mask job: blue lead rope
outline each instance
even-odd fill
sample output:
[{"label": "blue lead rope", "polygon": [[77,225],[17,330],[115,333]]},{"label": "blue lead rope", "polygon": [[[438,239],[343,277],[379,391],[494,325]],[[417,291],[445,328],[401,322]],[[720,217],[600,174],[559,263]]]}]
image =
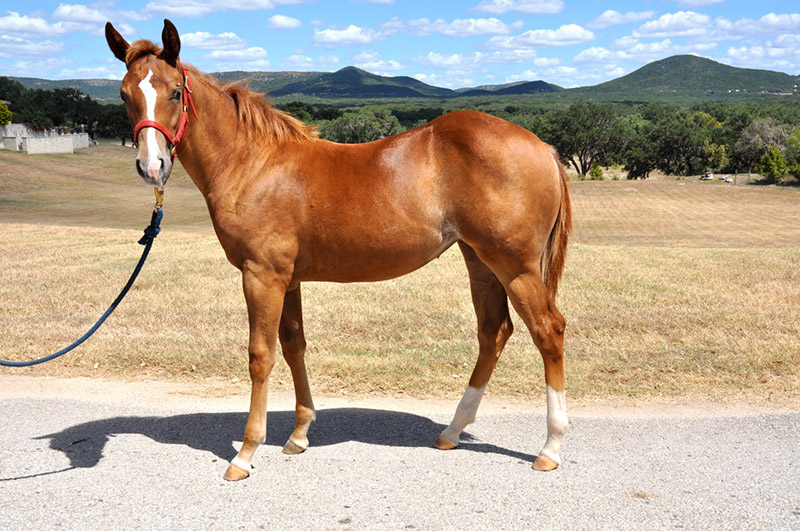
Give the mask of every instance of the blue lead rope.
[{"label": "blue lead rope", "polygon": [[46,362],[61,356],[71,351],[84,342],[96,332],[107,318],[116,308],[126,295],[134,283],[145,262],[154,241],[161,230],[160,225],[163,215],[162,209],[157,205],[152,214],[150,225],[144,229],[144,234],[138,243],[145,246],[140,259],[130,277],[120,293],[105,312],[101,316],[95,324],[81,337],[70,345],[52,354],[35,360],[20,362],[0,360],[0,366],[17,367],[26,367],[35,365]]}]

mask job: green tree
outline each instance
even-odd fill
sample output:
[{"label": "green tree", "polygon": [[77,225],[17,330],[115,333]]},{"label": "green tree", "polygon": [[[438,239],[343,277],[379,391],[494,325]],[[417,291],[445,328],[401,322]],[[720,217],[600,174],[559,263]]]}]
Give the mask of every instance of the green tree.
[{"label": "green tree", "polygon": [[706,167],[711,170],[718,170],[727,166],[728,160],[727,147],[723,144],[717,144],[710,141],[710,139],[706,139],[703,144],[702,151]]},{"label": "green tree", "polygon": [[0,102],[0,126],[10,124],[14,114],[10,111],[5,103]]},{"label": "green tree", "polygon": [[385,109],[372,109],[366,108],[355,112],[347,112],[339,118],[322,124],[320,128],[323,137],[332,141],[346,143],[361,143],[375,140],[396,134],[404,130],[395,116]]},{"label": "green tree", "polygon": [[791,129],[788,125],[778,123],[774,118],[756,118],[742,132],[740,137],[734,146],[735,157],[738,163],[748,168],[758,165],[771,146],[776,146],[780,151],[784,148]]},{"label": "green tree", "polygon": [[125,106],[121,104],[108,105],[103,108],[101,115],[98,119],[96,133],[105,138],[119,138],[123,147],[128,139],[132,139],[132,128],[128,118]]},{"label": "green tree", "polygon": [[649,136],[656,147],[656,167],[665,173],[676,175],[688,175],[700,173],[705,169],[703,150],[704,143],[709,134],[709,130],[697,124],[686,110],[673,109],[675,110],[664,115],[654,124]]},{"label": "green tree", "polygon": [[582,101],[571,104],[567,109],[553,111],[549,117],[549,127],[540,133],[544,140],[555,146],[562,158],[571,164],[581,176],[585,176],[589,171],[593,163],[602,164],[611,162],[620,155],[624,146],[625,136],[622,132],[622,123],[618,110],[611,104],[598,104]]},{"label": "green tree", "polygon": [[623,168],[627,173],[627,179],[646,179],[656,167],[657,159],[657,144],[651,137],[652,123],[639,114],[634,114],[625,121],[623,129],[624,133],[627,138],[622,156]]},{"label": "green tree", "polygon": [[800,180],[800,126],[797,126],[789,137],[787,137],[786,143],[785,156],[788,166],[788,172]]},{"label": "green tree", "polygon": [[773,183],[778,182],[788,172],[788,166],[785,158],[779,147],[775,144],[768,146],[766,153],[762,157],[754,169],[759,173],[767,177]]}]

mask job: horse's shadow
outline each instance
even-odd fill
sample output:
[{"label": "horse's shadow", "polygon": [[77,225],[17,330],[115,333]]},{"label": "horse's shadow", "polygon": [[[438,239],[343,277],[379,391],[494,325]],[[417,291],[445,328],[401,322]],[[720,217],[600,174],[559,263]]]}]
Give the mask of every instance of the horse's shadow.
[{"label": "horse's shadow", "polygon": [[[70,461],[72,468],[92,468],[102,459],[104,447],[110,438],[122,434],[140,434],[160,443],[184,445],[194,449],[209,452],[223,460],[229,460],[237,454],[233,442],[241,440],[247,417],[245,413],[227,413],[196,413],[162,417],[155,416],[143,417],[131,416],[110,418],[88,422],[69,427],[59,432],[35,438],[41,440],[50,439],[49,448],[63,452]],[[311,446],[326,446],[352,441],[391,447],[430,447],[437,436],[445,427],[423,416],[402,412],[360,408],[334,408],[320,410],[309,434]],[[295,416],[293,411],[275,411],[269,413],[267,445],[282,446],[294,427]],[[462,435],[460,449],[484,453],[495,453],[533,462],[535,456],[481,442],[465,431]]]}]

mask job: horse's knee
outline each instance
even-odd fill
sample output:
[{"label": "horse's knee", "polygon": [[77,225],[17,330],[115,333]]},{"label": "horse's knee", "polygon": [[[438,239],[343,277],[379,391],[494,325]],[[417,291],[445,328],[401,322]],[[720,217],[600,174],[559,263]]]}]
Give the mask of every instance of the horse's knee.
[{"label": "horse's knee", "polygon": [[269,349],[255,348],[251,347],[249,351],[249,371],[251,379],[255,382],[262,382],[266,380],[275,364],[275,353]]}]

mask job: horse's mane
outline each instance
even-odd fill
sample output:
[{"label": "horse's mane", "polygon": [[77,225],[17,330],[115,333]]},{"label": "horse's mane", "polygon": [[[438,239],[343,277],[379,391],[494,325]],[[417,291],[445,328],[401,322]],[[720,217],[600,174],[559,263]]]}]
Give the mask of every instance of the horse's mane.
[{"label": "horse's mane", "polygon": [[[264,94],[249,90],[246,80],[223,84],[211,75],[202,72],[193,66],[186,64],[193,79],[198,79],[226,95],[234,101],[237,111],[238,120],[247,127],[245,128],[250,134],[273,142],[282,143],[289,140],[311,139],[319,137],[318,131],[312,126],[306,125],[301,121],[282,111],[273,107]],[[136,60],[147,55],[153,55],[159,57],[163,50],[150,40],[138,40],[130,45],[126,54],[126,63],[129,67]]]}]

